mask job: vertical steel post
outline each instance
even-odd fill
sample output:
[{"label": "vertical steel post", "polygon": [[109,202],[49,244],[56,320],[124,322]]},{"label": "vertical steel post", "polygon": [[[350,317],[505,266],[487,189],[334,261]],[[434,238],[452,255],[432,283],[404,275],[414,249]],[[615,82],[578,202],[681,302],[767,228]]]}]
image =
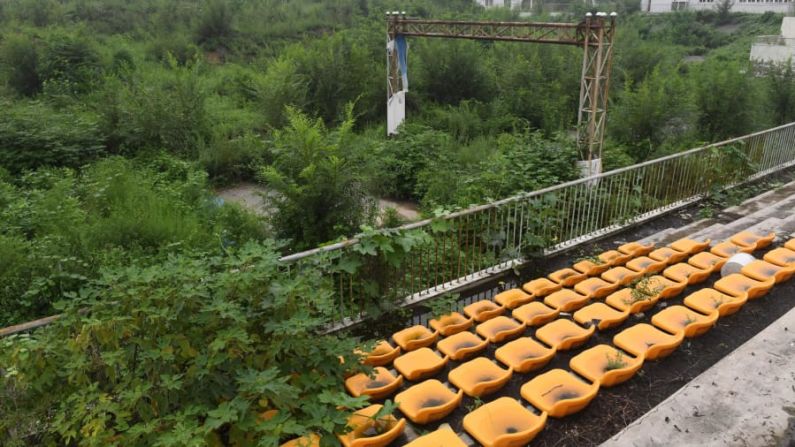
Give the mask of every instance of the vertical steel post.
[{"label": "vertical steel post", "polygon": [[592,160],[601,159],[608,102],[608,95],[612,62],[612,47],[615,28],[615,13],[610,14],[610,20],[606,20],[607,14],[599,12],[594,16],[588,12],[581,26],[581,31],[583,46],[583,58],[579,107],[578,111],[577,140],[583,160],[588,162],[590,170]]}]

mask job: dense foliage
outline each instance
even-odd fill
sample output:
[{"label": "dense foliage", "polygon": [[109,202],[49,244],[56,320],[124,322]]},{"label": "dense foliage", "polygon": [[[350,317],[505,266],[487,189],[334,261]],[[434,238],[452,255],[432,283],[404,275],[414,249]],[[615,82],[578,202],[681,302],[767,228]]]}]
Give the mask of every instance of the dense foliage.
[{"label": "dense foliage", "polygon": [[320,275],[310,272],[295,278],[282,274],[273,244],[249,244],[227,255],[199,251],[171,256],[151,266],[132,265],[108,273],[63,303],[64,317],[34,337],[15,336],[0,340],[4,385],[0,390],[0,440],[4,446],[35,445],[138,446],[277,445],[281,439],[310,432],[322,434],[343,432],[347,419],[346,409],[360,408],[366,401],[349,397],[340,386],[344,373],[359,369],[352,339],[336,336],[318,336],[315,331],[333,304],[332,294]]},{"label": "dense foliage", "polygon": [[[10,0],[0,3],[0,251],[0,327],[59,312],[64,315],[50,327],[0,340],[0,445],[274,445],[307,432],[321,434],[329,446],[343,429],[347,411],[364,403],[340,393],[343,375],[361,368],[353,352],[356,341],[344,336],[319,336],[317,331],[340,311],[326,270],[351,273],[364,295],[350,306],[376,314],[390,309],[405,290],[385,290],[383,281],[428,242],[426,230],[374,232],[375,225],[399,222],[395,215],[377,216],[375,199],[385,197],[415,202],[426,216],[575,179],[577,152],[572,136],[579,96],[579,48],[424,39],[411,39],[408,120],[396,138],[385,138],[383,10],[406,9],[413,16],[518,20],[516,11],[484,10],[469,0],[295,0]],[[620,12],[604,163],[608,170],[719,139],[795,120],[795,76],[791,69],[753,70],[747,61],[752,36],[777,33],[780,15],[735,15],[725,11],[648,16],[636,14],[637,2],[624,0],[599,6]],[[361,242],[345,257],[312,262],[297,275],[283,275],[278,256],[361,232]],[[263,185],[270,210],[263,217],[215,198],[213,189],[243,181]],[[550,16],[539,6],[533,19],[577,21],[586,11],[579,2],[561,16]],[[446,232],[445,221],[436,219],[427,232]],[[541,216],[555,205],[539,203],[534,215]],[[498,246],[499,234],[483,241]]]}]

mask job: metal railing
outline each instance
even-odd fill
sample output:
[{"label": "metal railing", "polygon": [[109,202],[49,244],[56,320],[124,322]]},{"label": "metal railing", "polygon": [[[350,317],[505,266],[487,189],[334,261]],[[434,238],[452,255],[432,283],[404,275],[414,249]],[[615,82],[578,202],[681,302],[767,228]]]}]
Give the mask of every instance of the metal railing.
[{"label": "metal railing", "polygon": [[[523,256],[529,252],[553,253],[590,239],[596,238],[689,204],[718,189],[723,189],[764,176],[795,164],[795,123],[674,154],[653,160],[460,211],[435,219],[428,219],[399,227],[400,232],[423,232],[424,242],[412,248],[400,266],[385,265],[376,256],[365,258],[365,266],[351,273],[339,270],[330,271],[339,300],[339,323],[344,326],[357,319],[368,301],[382,299],[411,304],[509,269],[523,261]],[[355,253],[361,238],[353,238],[342,242],[281,258],[291,273],[300,272],[303,266],[317,267],[319,258],[327,256],[343,259],[346,253]]]},{"label": "metal railing", "polygon": [[[373,302],[412,304],[509,269],[521,263],[528,252],[549,254],[619,230],[697,201],[707,193],[753,180],[795,165],[795,123],[786,125],[547,188],[459,211],[434,219],[428,219],[377,233],[380,238],[401,237],[415,232],[423,236],[406,249],[401,263],[393,264],[376,255],[361,253],[372,234],[280,258],[286,274],[299,275],[308,269],[315,274],[320,270],[334,285],[339,303],[335,326],[326,329],[334,330],[358,320]],[[57,315],[0,330],[0,336],[10,335],[44,326],[57,319]],[[356,269],[343,267],[352,258],[359,263]]]}]

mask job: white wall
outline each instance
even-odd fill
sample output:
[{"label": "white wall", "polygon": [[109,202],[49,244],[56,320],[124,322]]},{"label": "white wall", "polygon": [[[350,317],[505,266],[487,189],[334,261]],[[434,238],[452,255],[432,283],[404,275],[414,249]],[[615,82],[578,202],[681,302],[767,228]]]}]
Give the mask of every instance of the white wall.
[{"label": "white wall", "polygon": [[[691,10],[714,10],[717,6],[719,0],[689,0],[680,2],[672,0],[641,0],[641,10],[653,13],[671,12],[677,8]],[[789,0],[780,2],[774,1],[745,1],[735,0],[731,10],[732,12],[763,13],[769,11],[779,13],[789,13],[792,9],[793,1]]]}]

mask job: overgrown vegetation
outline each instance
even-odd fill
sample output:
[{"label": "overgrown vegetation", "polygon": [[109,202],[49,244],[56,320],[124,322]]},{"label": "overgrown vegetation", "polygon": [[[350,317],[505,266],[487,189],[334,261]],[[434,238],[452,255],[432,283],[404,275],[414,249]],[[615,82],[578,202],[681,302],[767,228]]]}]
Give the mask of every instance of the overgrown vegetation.
[{"label": "overgrown vegetation", "polygon": [[[469,240],[478,246],[451,246],[461,238],[443,218],[450,210],[575,179],[577,152],[572,136],[579,93],[578,48],[412,39],[409,119],[395,138],[384,137],[383,10],[405,9],[419,17],[518,20],[515,11],[483,10],[468,0],[414,1],[408,8],[391,0],[282,1],[110,0],[9,0],[0,5],[0,102],[4,110],[0,126],[0,327],[59,312],[64,315],[48,328],[0,340],[0,445],[275,445],[300,435],[317,432],[328,446],[344,428],[348,412],[365,404],[341,392],[344,375],[364,369],[352,353],[359,342],[346,336],[318,336],[318,329],[341,317],[394,311],[396,302],[424,284],[396,280],[431,256],[432,238],[444,241],[435,277],[456,279],[461,260],[486,264],[538,253],[552,242],[535,230],[563,225],[554,199],[531,203],[522,253],[505,253],[508,235],[473,217]],[[795,74],[775,67],[757,77],[746,62],[753,35],[776,33],[780,16],[736,16],[727,11],[650,16],[634,15],[636,2],[613,5],[621,12],[604,165],[609,170],[712,141],[795,120]],[[416,202],[433,223],[424,229],[376,231],[378,196]],[[269,189],[270,213],[265,218],[214,198],[213,188],[244,181],[257,182]],[[289,276],[277,260],[281,255],[337,240],[361,232],[357,246],[297,264]],[[577,21],[585,11],[579,4],[573,14],[552,18],[537,10],[535,19]],[[453,309],[455,297],[445,297],[431,305],[434,314]],[[401,220],[393,214],[380,219],[387,227]]]}]

